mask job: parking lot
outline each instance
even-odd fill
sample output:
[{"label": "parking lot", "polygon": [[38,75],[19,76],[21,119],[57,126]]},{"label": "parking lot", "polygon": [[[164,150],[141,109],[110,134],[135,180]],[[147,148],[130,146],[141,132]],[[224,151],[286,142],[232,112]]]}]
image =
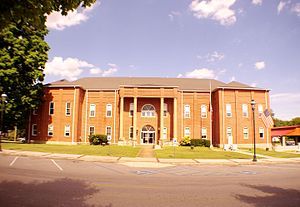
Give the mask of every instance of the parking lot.
[{"label": "parking lot", "polygon": [[206,206],[208,200],[212,206],[262,206],[297,206],[300,202],[300,183],[299,179],[300,167],[299,163],[281,164],[230,165],[163,165],[151,167],[132,166],[125,162],[121,163],[107,163],[47,158],[0,155],[0,206],[19,206],[23,204],[27,206],[44,206],[45,202],[51,206],[171,206],[178,206],[182,205],[189,206]]}]

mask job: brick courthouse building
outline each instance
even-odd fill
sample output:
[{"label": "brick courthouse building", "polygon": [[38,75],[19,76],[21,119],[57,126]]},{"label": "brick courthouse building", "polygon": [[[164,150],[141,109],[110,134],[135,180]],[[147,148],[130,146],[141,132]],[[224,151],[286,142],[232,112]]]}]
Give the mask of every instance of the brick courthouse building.
[{"label": "brick courthouse building", "polygon": [[151,144],[170,143],[175,137],[179,142],[183,137],[188,136],[192,139],[209,139],[214,146],[224,147],[253,145],[253,117],[250,102],[253,98],[257,102],[255,111],[256,121],[255,126],[257,145],[263,148],[270,145],[270,130],[266,128],[260,117],[264,109],[270,108],[269,97],[269,90],[252,87],[238,82],[224,83],[216,80],[204,79],[170,78],[140,78],[118,77],[102,78],[84,78],[71,82],[63,80],[45,85],[44,103],[30,115],[29,139],[38,142],[67,143],[86,143],[90,134],[107,134],[112,144]]}]

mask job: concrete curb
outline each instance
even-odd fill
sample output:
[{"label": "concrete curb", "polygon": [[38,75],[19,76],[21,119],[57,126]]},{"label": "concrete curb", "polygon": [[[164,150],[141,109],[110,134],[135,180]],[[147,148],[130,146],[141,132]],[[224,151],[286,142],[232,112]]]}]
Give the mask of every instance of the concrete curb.
[{"label": "concrete curb", "polygon": [[58,159],[73,160],[94,162],[111,163],[115,163],[124,164],[128,166],[137,167],[164,167],[178,165],[242,165],[259,164],[292,163],[300,163],[300,158],[268,158],[260,159],[259,158],[257,162],[253,162],[252,159],[184,159],[148,158],[144,158],[138,157],[134,158],[128,157],[122,157],[100,156],[69,154],[50,153],[42,152],[22,151],[14,150],[3,150],[0,154],[5,155],[21,156],[36,157],[54,159]]}]

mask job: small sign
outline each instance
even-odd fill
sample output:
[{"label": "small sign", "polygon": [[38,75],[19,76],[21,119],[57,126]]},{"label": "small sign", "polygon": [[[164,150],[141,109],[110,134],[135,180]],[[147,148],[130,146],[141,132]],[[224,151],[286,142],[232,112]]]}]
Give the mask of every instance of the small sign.
[{"label": "small sign", "polygon": [[107,136],[107,140],[110,141],[111,141],[111,136]]},{"label": "small sign", "polygon": [[177,138],[173,138],[173,143],[176,144],[177,142]]}]

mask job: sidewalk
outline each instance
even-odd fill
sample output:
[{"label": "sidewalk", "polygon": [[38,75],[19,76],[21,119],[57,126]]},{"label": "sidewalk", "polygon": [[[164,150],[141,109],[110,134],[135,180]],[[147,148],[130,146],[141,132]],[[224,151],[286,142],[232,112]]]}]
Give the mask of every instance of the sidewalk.
[{"label": "sidewalk", "polygon": [[[71,154],[48,153],[42,152],[23,151],[13,150],[4,150],[0,154],[0,155],[23,156],[36,157],[52,159],[62,159],[83,161],[113,163],[125,164],[125,165],[133,167],[165,167],[175,165],[225,165],[258,164],[283,163],[300,163],[300,158],[275,158],[267,156],[260,159],[258,154],[258,161],[253,163],[252,159],[175,159],[151,158],[135,157],[137,158],[123,157],[100,156],[96,156]],[[245,151],[241,153],[246,153]]]}]

